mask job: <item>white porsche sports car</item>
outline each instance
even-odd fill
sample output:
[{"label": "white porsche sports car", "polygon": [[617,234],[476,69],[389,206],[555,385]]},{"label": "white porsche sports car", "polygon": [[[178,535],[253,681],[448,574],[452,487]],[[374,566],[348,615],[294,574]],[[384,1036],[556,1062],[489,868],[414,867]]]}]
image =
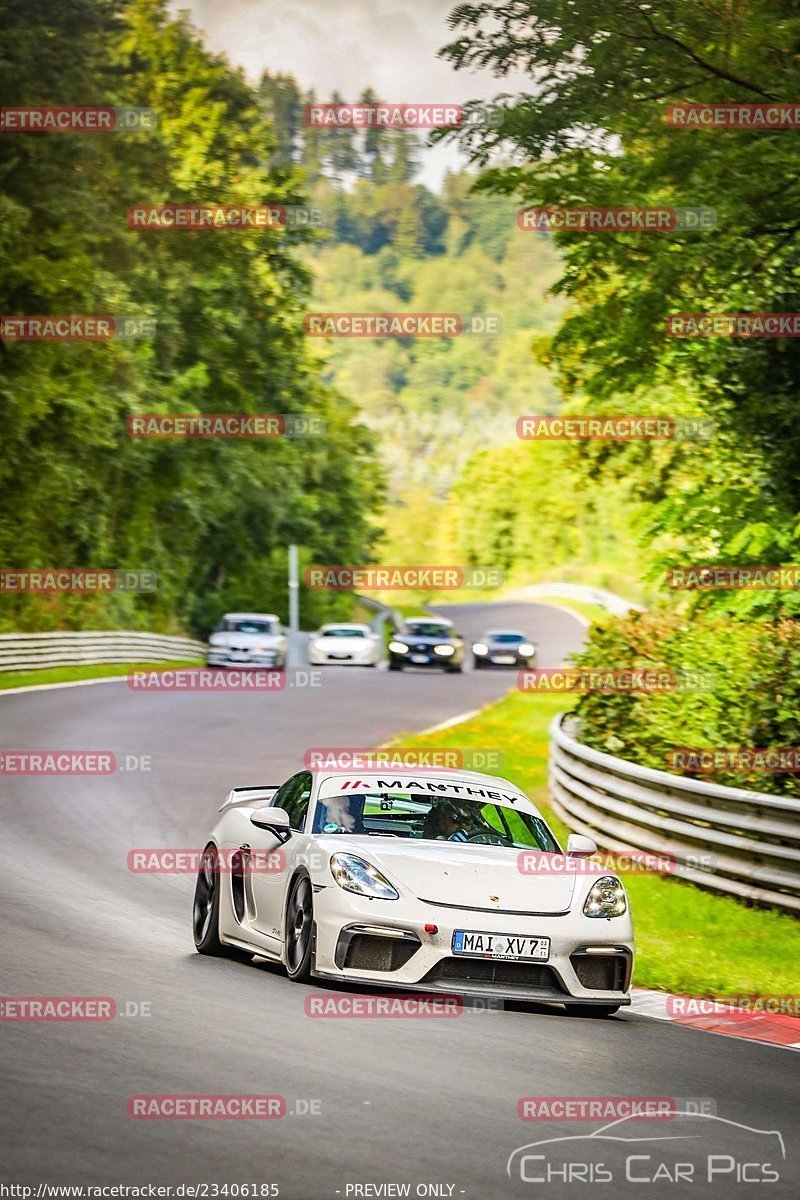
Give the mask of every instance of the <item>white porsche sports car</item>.
[{"label": "white porsche sports car", "polygon": [[588,871],[587,857],[597,848],[589,838],[571,834],[565,855],[540,813],[522,791],[507,780],[471,772],[389,768],[365,772],[302,770],[281,785],[235,788],[229,794],[203,854],[193,905],[194,941],[199,953],[237,957],[256,955],[283,963],[290,980],[307,981],[310,977],[404,989],[565,1004],[581,1015],[609,1015],[628,1003],[634,951],[632,923],[624,888],[618,876]]},{"label": "white porsche sports car", "polygon": [[308,646],[309,665],[323,665],[327,664],[377,666],[381,657],[382,639],[369,625],[360,623],[328,623],[310,635]]}]

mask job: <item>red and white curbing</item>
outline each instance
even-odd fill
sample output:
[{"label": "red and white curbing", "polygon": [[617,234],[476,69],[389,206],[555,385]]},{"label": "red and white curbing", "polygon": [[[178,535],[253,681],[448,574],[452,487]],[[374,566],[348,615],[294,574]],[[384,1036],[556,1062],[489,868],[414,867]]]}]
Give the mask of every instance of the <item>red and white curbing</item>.
[{"label": "red and white curbing", "polygon": [[[658,1020],[664,1020],[722,1035],[742,1038],[796,1051],[800,1049],[800,1018],[782,1013],[738,1011],[733,1008],[717,1012],[680,1012],[681,1007],[687,1007],[676,1002],[697,999],[635,987],[632,992],[632,1003],[629,1011]],[[726,1003],[721,999],[719,1007]]]}]

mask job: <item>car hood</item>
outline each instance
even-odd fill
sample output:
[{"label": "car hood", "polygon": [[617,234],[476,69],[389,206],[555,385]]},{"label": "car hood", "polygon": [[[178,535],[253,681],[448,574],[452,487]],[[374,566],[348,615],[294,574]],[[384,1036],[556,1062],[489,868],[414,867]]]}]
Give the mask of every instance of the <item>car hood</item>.
[{"label": "car hood", "polygon": [[452,634],[440,636],[403,633],[398,635],[393,639],[410,645],[418,645],[432,646],[438,644],[453,644],[458,640]]},{"label": "car hood", "polygon": [[427,842],[372,836],[347,836],[335,835],[318,839],[325,850],[357,854],[373,864],[392,881],[401,885],[422,900],[465,908],[516,913],[562,913],[570,908],[576,880],[575,874],[553,874],[536,876],[518,871],[518,850],[445,841]]},{"label": "car hood", "polygon": [[328,648],[348,650],[360,648],[367,648],[370,644],[370,639],[365,637],[342,637],[321,635],[312,639],[315,644],[320,644]]},{"label": "car hood", "polygon": [[219,632],[211,635],[210,641],[211,645],[226,647],[238,647],[247,648],[259,646],[275,646],[280,640],[281,634],[261,634],[226,632]]}]

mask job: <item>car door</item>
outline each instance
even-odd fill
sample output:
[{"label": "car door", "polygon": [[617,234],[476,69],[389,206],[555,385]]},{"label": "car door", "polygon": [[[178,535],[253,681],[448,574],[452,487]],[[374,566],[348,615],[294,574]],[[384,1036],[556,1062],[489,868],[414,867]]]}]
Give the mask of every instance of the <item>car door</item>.
[{"label": "car door", "polygon": [[[287,780],[275,794],[271,802],[272,806],[283,808],[289,815],[292,834],[282,846],[285,864],[281,871],[254,869],[249,876],[249,889],[253,907],[251,923],[255,929],[269,937],[281,940],[283,935],[282,926],[287,887],[299,856],[303,853],[308,841],[305,825],[312,789],[312,773],[303,770]],[[252,850],[272,851],[278,844],[278,839],[272,832],[251,826],[253,836],[249,839]]]}]

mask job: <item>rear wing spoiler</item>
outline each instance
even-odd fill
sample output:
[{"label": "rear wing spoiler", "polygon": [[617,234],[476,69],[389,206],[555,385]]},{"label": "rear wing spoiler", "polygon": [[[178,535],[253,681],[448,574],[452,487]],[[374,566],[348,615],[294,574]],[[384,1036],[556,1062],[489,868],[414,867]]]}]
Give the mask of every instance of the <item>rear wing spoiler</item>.
[{"label": "rear wing spoiler", "polygon": [[281,785],[253,785],[232,789],[220,807],[220,812],[229,807],[237,805],[244,805],[262,801],[269,802]]}]

